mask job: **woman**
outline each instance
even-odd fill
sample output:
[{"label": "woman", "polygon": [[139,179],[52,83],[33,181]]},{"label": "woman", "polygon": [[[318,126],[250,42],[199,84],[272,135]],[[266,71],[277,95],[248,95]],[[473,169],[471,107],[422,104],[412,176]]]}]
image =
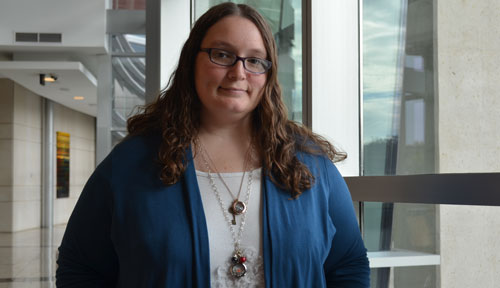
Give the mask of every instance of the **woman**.
[{"label": "woman", "polygon": [[277,52],[272,33],[261,15],[248,6],[223,3],[210,9],[195,24],[181,52],[179,63],[168,88],[140,114],[131,118],[128,123],[129,136],[100,164],[86,185],[70,219],[59,252],[57,286],[106,287],[265,287],[369,287],[369,271],[365,248],[361,239],[348,189],[331,161],[344,158],[324,139],[288,120],[277,79]]}]

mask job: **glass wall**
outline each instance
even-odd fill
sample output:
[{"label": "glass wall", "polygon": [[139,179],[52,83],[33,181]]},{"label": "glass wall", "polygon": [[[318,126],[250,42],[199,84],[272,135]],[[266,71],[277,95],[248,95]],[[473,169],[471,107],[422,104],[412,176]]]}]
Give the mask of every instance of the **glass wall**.
[{"label": "glass wall", "polygon": [[[300,0],[242,0],[240,1],[230,1],[237,3],[247,4],[257,9],[266,19],[270,25],[278,45],[279,69],[278,75],[282,90],[284,100],[288,108],[289,119],[302,122],[302,9]],[[210,7],[227,1],[215,0],[194,0],[194,20],[200,16]]]},{"label": "glass wall", "polygon": [[111,134],[113,146],[122,140],[126,135],[126,120],[136,111],[137,107],[145,104],[145,44],[145,35],[121,34],[111,35],[112,59],[112,129]]},{"label": "glass wall", "polygon": [[[435,4],[433,0],[373,0],[363,2],[362,28],[363,78],[363,176],[424,174],[437,172],[435,159],[437,151],[435,135],[435,102],[437,102],[434,62],[435,54],[434,8]],[[379,203],[365,203],[365,242],[369,251],[406,251],[434,253],[438,250],[437,209],[435,205]],[[436,266],[427,266],[392,268],[384,267],[372,270],[372,287],[437,287]]]},{"label": "glass wall", "polygon": [[434,108],[435,90],[434,77],[433,0],[377,0],[363,2],[363,113],[364,175],[400,175],[430,173],[436,172],[435,167]]}]

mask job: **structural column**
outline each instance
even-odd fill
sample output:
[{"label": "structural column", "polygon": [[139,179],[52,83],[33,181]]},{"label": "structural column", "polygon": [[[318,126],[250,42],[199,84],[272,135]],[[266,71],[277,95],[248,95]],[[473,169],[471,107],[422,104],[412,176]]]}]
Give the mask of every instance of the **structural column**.
[{"label": "structural column", "polygon": [[317,0],[311,2],[309,19],[312,33],[310,41],[310,48],[306,47],[311,53],[310,73],[309,78],[311,82],[312,130],[332,141],[335,146],[348,154],[347,160],[339,163],[338,167],[343,176],[360,176],[360,137],[361,133],[360,120],[361,116],[360,111],[360,80],[359,27],[358,1],[341,1]]},{"label": "structural column", "polygon": [[171,74],[176,68],[181,49],[189,34],[191,22],[191,1],[163,0],[147,0],[146,5],[146,99],[146,103],[152,102],[157,96],[159,91],[165,87]]},{"label": "structural column", "polygon": [[42,147],[43,151],[42,174],[43,178],[42,183],[43,183],[42,194],[42,222],[41,224],[42,228],[52,228],[54,220],[54,173],[55,169],[54,164],[55,155],[54,150],[55,150],[54,137],[53,108],[53,103],[51,100],[44,98],[43,140]]},{"label": "structural column", "polygon": [[[43,100],[44,111],[43,116],[43,133],[42,148],[43,152],[42,163],[42,183],[43,187],[42,192],[42,226],[40,240],[40,244],[41,248],[40,253],[40,270],[41,276],[50,278],[53,274],[52,268],[53,264],[52,253],[53,255],[53,236],[54,214],[54,200],[55,202],[54,192],[55,182],[54,184],[55,158],[55,145],[54,141],[55,137],[54,132],[54,115],[53,102],[45,97]],[[50,279],[48,283],[53,283]]]},{"label": "structural column", "polygon": [[112,146],[111,143],[112,111],[112,71],[111,56],[107,55],[100,55],[99,60],[98,85],[97,88],[97,100],[96,141],[96,166],[107,156],[110,151]]}]

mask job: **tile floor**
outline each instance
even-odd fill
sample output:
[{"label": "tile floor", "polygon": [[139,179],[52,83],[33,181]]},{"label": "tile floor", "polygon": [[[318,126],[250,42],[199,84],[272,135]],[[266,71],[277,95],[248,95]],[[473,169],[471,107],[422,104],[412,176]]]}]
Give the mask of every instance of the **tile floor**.
[{"label": "tile floor", "polygon": [[55,226],[51,233],[49,229],[35,229],[12,233],[0,233],[0,288],[25,288],[46,288],[55,287],[56,256],[58,245],[59,247],[65,229],[65,225]]}]

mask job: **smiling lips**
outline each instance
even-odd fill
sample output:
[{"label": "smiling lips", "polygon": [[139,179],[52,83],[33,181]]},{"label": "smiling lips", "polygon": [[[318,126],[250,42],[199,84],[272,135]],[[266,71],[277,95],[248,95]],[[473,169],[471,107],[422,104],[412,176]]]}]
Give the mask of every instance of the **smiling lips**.
[{"label": "smiling lips", "polygon": [[221,89],[225,91],[232,92],[240,93],[243,92],[248,92],[246,91],[248,90],[239,88],[227,87],[218,87]]}]

